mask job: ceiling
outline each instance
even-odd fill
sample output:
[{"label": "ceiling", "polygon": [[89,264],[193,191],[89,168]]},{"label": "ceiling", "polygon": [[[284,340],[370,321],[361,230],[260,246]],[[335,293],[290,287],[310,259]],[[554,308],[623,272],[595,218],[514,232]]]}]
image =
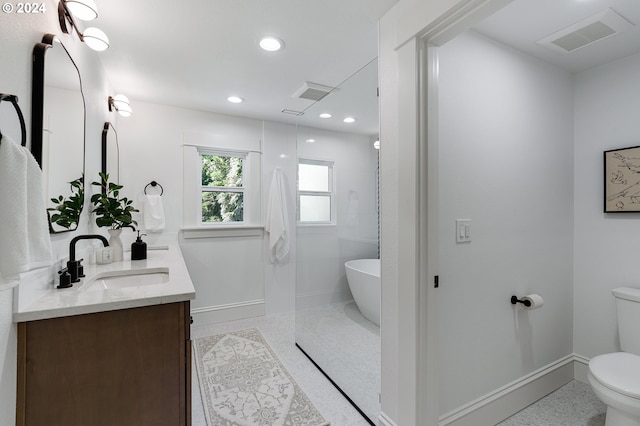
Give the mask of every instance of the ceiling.
[{"label": "ceiling", "polygon": [[[379,134],[378,96],[378,77],[377,60],[374,60],[348,78],[321,100],[313,104],[304,110],[304,114],[298,117],[298,125],[361,134],[377,138]],[[342,121],[347,117],[352,117],[357,121],[348,124]],[[324,119],[319,116],[324,113],[329,113],[333,115],[328,119]]]},{"label": "ceiling", "polygon": [[[347,105],[361,103],[356,109],[366,108],[369,119],[358,120],[347,128],[353,133],[374,134],[377,124],[377,110],[372,90],[377,80],[376,66],[366,66],[377,57],[377,20],[399,0],[192,0],[178,3],[165,0],[98,0],[99,18],[86,26],[98,26],[109,35],[111,47],[99,55],[114,91],[130,96],[135,115],[135,101],[144,101],[278,122],[295,123],[337,130],[347,130],[340,116],[349,112],[344,108],[330,120],[318,120],[313,101],[291,97],[306,81],[334,87],[348,82],[349,90],[337,91],[326,97],[322,104]],[[640,0],[516,0],[474,27],[478,32],[572,72],[578,72],[640,51]],[[637,27],[567,54],[559,53],[535,43],[547,35],[610,7]],[[258,42],[263,35],[277,36],[286,42],[283,51],[269,53],[258,48]],[[235,94],[246,99],[242,104],[231,104],[225,98]],[[284,109],[310,112],[303,117],[282,113]],[[369,83],[356,83],[353,75],[360,70],[358,77]]]},{"label": "ceiling", "polygon": [[[509,45],[519,50],[558,66],[571,72],[579,72],[635,53],[640,52],[640,0],[516,0],[474,27],[478,32]],[[609,7],[635,26],[631,29],[568,53],[559,53],[535,42],[553,33],[591,16],[603,11]]]},{"label": "ceiling", "polygon": [[[100,27],[110,38],[110,49],[99,54],[110,82],[116,92],[126,94],[131,100],[135,116],[135,100],[144,101],[273,121],[296,123],[296,115],[281,113],[285,109],[303,112],[314,101],[291,97],[306,81],[335,87],[377,57],[377,20],[399,0],[192,0],[185,2],[162,0],[97,0],[99,17],[86,25]],[[257,46],[260,38],[266,35],[276,36],[284,41],[286,47],[278,52],[264,52]],[[242,104],[231,104],[225,99],[232,94],[246,99]],[[356,132],[368,132],[357,122],[349,128]]]}]

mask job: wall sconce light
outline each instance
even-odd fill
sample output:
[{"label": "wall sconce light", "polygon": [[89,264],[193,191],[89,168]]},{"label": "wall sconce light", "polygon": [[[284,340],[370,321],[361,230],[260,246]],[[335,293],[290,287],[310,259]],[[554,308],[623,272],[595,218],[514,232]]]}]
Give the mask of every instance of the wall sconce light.
[{"label": "wall sconce light", "polygon": [[88,27],[82,34],[79,30],[74,18],[75,17],[82,20],[89,20],[97,18],[97,9],[93,0],[60,0],[58,8],[59,21],[62,31],[68,35],[74,29],[81,41],[86,43],[92,49],[98,51],[106,50],[109,46],[109,40],[105,33],[97,28],[93,27]]},{"label": "wall sconce light", "polygon": [[93,0],[65,0],[66,5],[69,11],[77,18],[81,20],[86,21],[96,19],[98,15],[97,10],[97,6]]},{"label": "wall sconce light", "polygon": [[132,115],[132,110],[129,99],[125,95],[119,94],[112,97],[110,95],[108,99],[109,111],[117,111],[120,115],[124,117],[128,117]]}]

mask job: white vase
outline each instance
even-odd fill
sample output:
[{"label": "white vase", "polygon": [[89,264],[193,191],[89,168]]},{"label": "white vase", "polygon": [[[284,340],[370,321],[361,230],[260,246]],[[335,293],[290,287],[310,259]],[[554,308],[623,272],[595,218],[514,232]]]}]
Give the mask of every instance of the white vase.
[{"label": "white vase", "polygon": [[120,236],[122,229],[108,229],[109,235],[110,233],[109,246],[113,248],[113,253],[112,260],[115,262],[123,260],[123,246],[121,241]]}]

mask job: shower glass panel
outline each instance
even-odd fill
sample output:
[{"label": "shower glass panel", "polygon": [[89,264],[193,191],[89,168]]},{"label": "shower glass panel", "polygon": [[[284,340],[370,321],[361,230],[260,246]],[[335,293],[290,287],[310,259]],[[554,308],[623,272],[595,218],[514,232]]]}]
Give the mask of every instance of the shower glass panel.
[{"label": "shower glass panel", "polygon": [[[370,293],[357,303],[369,302],[379,312],[380,289],[379,270],[377,279],[362,281],[356,290],[350,289],[344,262],[357,259],[378,259],[379,236],[378,197],[378,151],[374,146],[378,136],[377,60],[374,60],[345,81],[323,99],[310,106],[298,120],[297,144],[298,176],[296,251],[296,344],[351,401],[371,424],[376,423],[379,412],[380,372],[380,327],[364,317],[354,298],[354,294]],[[346,123],[342,120],[348,116],[357,118],[354,123]],[[319,118],[320,113],[330,113],[333,118]]]}]

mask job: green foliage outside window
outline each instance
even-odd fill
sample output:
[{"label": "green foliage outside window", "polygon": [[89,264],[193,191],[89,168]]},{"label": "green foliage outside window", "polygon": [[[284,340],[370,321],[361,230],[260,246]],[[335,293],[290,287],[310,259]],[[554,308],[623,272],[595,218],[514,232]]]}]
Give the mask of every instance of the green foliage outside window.
[{"label": "green foliage outside window", "polygon": [[244,192],[237,190],[243,188],[242,170],[243,158],[239,157],[212,155],[202,155],[202,219],[204,223],[227,222],[236,222],[243,221]]}]

